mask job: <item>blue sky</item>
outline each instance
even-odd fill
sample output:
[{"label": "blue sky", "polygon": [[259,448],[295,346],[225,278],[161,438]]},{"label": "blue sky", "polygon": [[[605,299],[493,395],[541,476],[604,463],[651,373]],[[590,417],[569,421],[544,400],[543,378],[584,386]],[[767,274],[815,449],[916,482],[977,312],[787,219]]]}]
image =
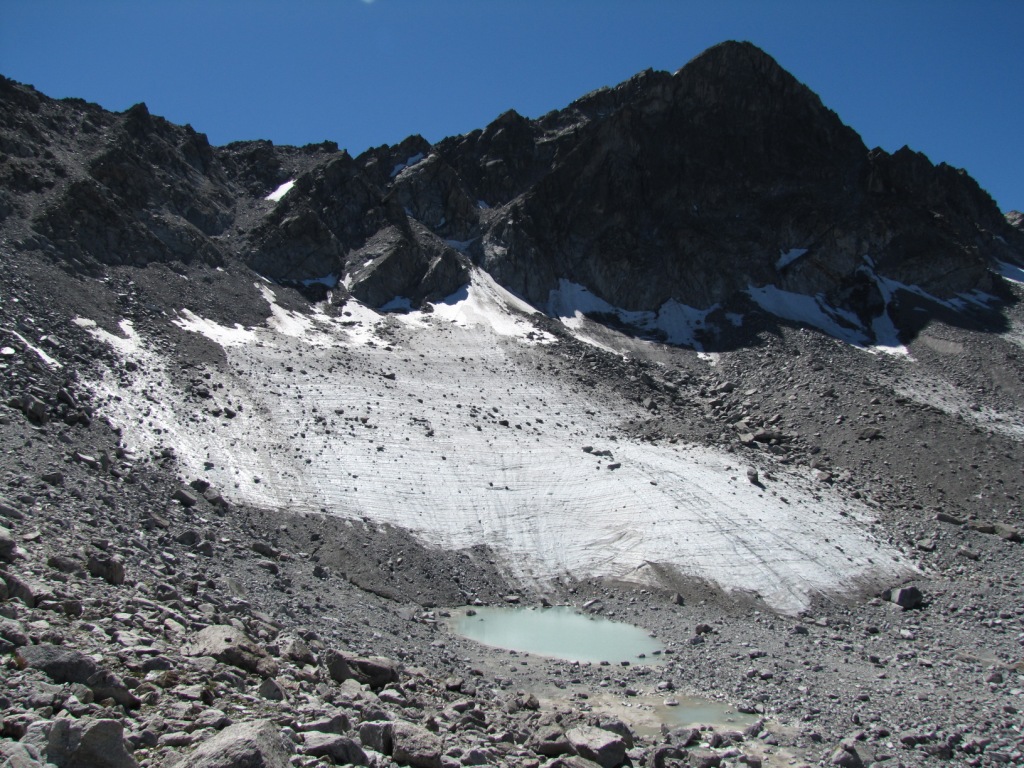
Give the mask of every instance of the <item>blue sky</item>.
[{"label": "blue sky", "polygon": [[821,0],[685,2],[678,0],[251,0],[0,0],[0,72],[55,97],[78,96],[117,111],[144,100],[152,111],[205,132],[216,145],[239,139],[268,138],[279,144],[302,144],[331,138],[354,153],[419,132],[430,141],[482,127],[510,107],[531,118],[563,106],[588,91],[620,82],[646,67],[674,71],[705,48],[726,39],[746,39],[760,46],[811,88],[864,138],[865,144],[893,151],[906,144],[939,161],[966,168],[1005,210],[1024,208],[1024,1],[1004,0],[901,2]]}]

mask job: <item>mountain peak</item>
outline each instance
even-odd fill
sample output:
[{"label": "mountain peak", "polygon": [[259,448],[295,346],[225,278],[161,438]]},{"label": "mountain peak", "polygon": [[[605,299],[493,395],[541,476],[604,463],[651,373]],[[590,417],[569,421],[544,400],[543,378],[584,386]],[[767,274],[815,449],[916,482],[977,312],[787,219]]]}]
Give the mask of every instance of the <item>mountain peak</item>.
[{"label": "mountain peak", "polygon": [[691,67],[705,67],[713,69],[734,68],[748,68],[765,72],[775,70],[784,71],[774,58],[752,43],[747,41],[728,40],[714,45],[703,51],[678,70],[677,74]]}]

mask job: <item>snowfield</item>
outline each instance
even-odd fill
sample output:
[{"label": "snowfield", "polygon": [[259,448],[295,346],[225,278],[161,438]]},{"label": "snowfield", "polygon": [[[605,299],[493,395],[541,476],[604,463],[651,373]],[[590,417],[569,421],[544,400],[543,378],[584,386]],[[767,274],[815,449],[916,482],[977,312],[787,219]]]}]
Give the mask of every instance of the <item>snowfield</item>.
[{"label": "snowfield", "polygon": [[563,576],[604,577],[671,587],[689,579],[760,597],[776,610],[792,614],[808,607],[813,594],[842,595],[891,584],[916,573],[914,565],[876,537],[868,509],[796,471],[755,486],[730,454],[683,444],[633,442],[622,438],[618,424],[640,415],[637,405],[575,388],[546,369],[548,336],[530,323],[530,310],[479,273],[470,285],[429,312],[383,316],[352,301],[340,317],[288,312],[276,305],[272,288],[262,286],[272,314],[261,328],[227,328],[183,310],[176,324],[222,345],[228,364],[206,370],[209,399],[192,398],[168,373],[169,363],[126,320],[121,337],[89,329],[139,369],[128,377],[109,376],[91,384],[110,416],[140,453],[173,445],[187,477],[205,477],[233,501],[401,526],[430,546],[453,549],[489,544],[525,586],[540,589]]}]

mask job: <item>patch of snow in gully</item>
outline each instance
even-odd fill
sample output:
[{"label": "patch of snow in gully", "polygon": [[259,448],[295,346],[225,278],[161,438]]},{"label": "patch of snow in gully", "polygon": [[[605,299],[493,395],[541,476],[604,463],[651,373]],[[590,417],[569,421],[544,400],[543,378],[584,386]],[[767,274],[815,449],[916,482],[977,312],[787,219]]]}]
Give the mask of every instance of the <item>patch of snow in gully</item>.
[{"label": "patch of snow in gully", "polygon": [[1012,282],[1024,285],[1024,268],[1016,265],[1005,262],[997,262],[998,270],[996,272],[1006,279]]},{"label": "patch of snow in gully", "polygon": [[17,339],[27,349],[32,352],[46,365],[51,368],[58,369],[64,367],[61,363],[53,358],[40,348],[32,343],[18,332],[10,328],[5,328],[4,330]]},{"label": "patch of snow in gully", "polygon": [[536,328],[529,320],[528,316],[538,314],[536,309],[498,284],[485,272],[474,269],[469,283],[441,301],[433,304],[431,312],[412,312],[397,316],[399,320],[407,324],[423,327],[438,320],[447,322],[463,328],[474,327],[486,328],[498,336],[518,338],[525,342],[548,343],[554,341],[554,337]]},{"label": "patch of snow in gully", "polygon": [[850,312],[831,306],[821,295],[815,296],[786,291],[771,285],[758,287],[750,286],[747,291],[752,300],[764,310],[781,318],[815,327],[836,338],[857,347],[865,347],[869,340],[860,329],[861,325],[860,320]]},{"label": "patch of snow in gully", "polygon": [[411,156],[404,162],[397,163],[393,168],[390,175],[390,178],[394,179],[404,170],[422,161],[426,156],[422,153],[418,153],[412,156]]},{"label": "patch of snow in gully", "polygon": [[[145,362],[127,383],[113,375],[92,384],[99,395],[108,394],[104,409],[141,452],[172,444],[187,475],[208,477],[230,500],[354,519],[357,515],[408,529],[429,545],[453,549],[484,544],[493,547],[522,582],[543,584],[564,575],[610,577],[653,585],[680,576],[710,581],[731,592],[759,594],[775,609],[794,613],[807,607],[811,595],[848,593],[914,573],[914,567],[866,528],[867,508],[820,487],[802,473],[784,474],[764,490],[750,484],[733,456],[705,448],[616,441],[617,423],[638,416],[635,405],[583,391],[516,360],[531,348],[522,344],[522,315],[502,302],[510,299],[478,279],[461,298],[442,303],[444,317],[429,321],[411,312],[388,338],[391,350],[371,341],[377,325],[396,323],[350,301],[341,319],[314,314],[281,322],[276,309],[267,327],[249,329],[251,337],[179,314],[185,328],[223,341],[228,364],[212,371],[214,399],[204,407],[230,405],[240,412],[234,419],[217,418],[188,400],[166,374],[166,364],[132,328],[126,339],[94,332],[125,356]],[[600,458],[581,450],[587,444],[614,454]]]},{"label": "patch of snow in gully", "polygon": [[295,180],[289,180],[278,187],[264,198],[267,200],[273,202],[279,202],[295,185]]},{"label": "patch of snow in gully", "polygon": [[623,324],[632,326],[641,331],[660,331],[669,344],[691,347],[700,350],[704,349],[696,338],[697,333],[706,327],[707,316],[718,307],[717,303],[702,311],[671,299],[663,304],[657,311],[629,311],[614,306],[590,292],[587,288],[563,278],[556,289],[552,290],[549,295],[547,310],[550,315],[557,318],[583,341],[608,349],[606,345],[588,333],[587,313],[602,313],[616,316]]},{"label": "patch of snow in gully", "polygon": [[776,270],[781,270],[794,262],[808,252],[808,249],[800,248],[794,248],[787,251],[781,251],[780,255],[775,264]]},{"label": "patch of snow in gully", "polygon": [[180,328],[206,336],[223,347],[235,346],[252,343],[257,339],[255,330],[245,328],[239,324],[229,328],[199,316],[187,309],[182,309],[172,322]]}]

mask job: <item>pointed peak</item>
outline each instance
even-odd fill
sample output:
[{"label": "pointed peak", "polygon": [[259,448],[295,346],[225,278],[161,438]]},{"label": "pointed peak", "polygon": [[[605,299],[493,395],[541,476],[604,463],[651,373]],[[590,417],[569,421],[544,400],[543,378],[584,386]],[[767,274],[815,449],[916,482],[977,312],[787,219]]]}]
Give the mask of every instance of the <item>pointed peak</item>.
[{"label": "pointed peak", "polygon": [[747,41],[728,40],[710,47],[689,61],[676,74],[693,69],[708,69],[712,70],[733,69],[750,69],[763,73],[778,71],[784,71],[775,59],[754,44]]},{"label": "pointed peak", "polygon": [[693,97],[704,103],[721,107],[729,105],[747,110],[760,110],[764,113],[793,116],[826,113],[838,123],[838,118],[824,107],[817,95],[760,48],[749,42],[726,41],[707,49],[689,62],[674,74],[678,95]]}]

